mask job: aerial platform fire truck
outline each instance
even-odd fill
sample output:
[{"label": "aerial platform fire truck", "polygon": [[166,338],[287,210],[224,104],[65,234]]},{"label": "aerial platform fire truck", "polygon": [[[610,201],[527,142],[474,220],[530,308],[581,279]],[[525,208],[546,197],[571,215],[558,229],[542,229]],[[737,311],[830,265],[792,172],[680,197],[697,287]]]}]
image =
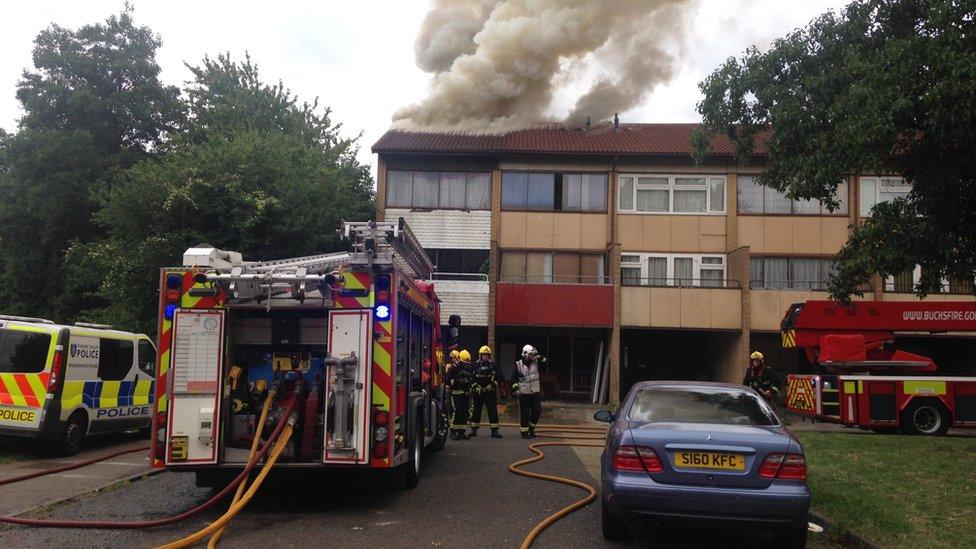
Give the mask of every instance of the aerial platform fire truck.
[{"label": "aerial platform fire truck", "polygon": [[845,305],[828,301],[808,301],[790,306],[781,324],[782,346],[788,348],[801,348],[818,373],[806,375],[795,374],[788,376],[787,405],[791,413],[879,432],[898,432],[927,435],[942,435],[950,428],[976,428],[976,377],[946,377],[933,374],[938,367],[931,358],[897,349],[896,335],[913,333],[976,332],[976,302],[889,302],[861,301]]},{"label": "aerial platform fire truck", "polygon": [[422,452],[440,450],[445,443],[439,301],[429,280],[434,266],[403,219],[394,222],[344,222],[341,231],[353,251],[271,261],[244,261],[242,254],[201,245],[185,251],[182,267],[161,269],[160,282],[157,382],[151,459],[153,467],[196,472],[198,485],[214,486],[242,471],[256,439],[264,441],[288,409],[293,410],[294,431],[276,468],[318,467],[381,470],[394,469],[408,487],[418,482]]}]

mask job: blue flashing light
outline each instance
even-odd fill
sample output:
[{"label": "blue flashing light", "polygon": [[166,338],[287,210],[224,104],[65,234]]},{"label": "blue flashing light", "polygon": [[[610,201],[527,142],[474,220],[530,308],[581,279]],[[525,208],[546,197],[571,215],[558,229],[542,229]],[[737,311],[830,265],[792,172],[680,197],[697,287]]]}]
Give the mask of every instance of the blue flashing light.
[{"label": "blue flashing light", "polygon": [[386,320],[390,318],[390,310],[388,305],[382,304],[375,307],[375,315],[376,319],[381,320]]},{"label": "blue flashing light", "polygon": [[172,320],[174,316],[177,306],[176,304],[170,304],[165,308],[164,313],[164,318],[167,320]]},{"label": "blue flashing light", "polygon": [[167,276],[166,280],[166,284],[169,289],[179,289],[182,285],[182,278],[180,275],[172,274]]}]

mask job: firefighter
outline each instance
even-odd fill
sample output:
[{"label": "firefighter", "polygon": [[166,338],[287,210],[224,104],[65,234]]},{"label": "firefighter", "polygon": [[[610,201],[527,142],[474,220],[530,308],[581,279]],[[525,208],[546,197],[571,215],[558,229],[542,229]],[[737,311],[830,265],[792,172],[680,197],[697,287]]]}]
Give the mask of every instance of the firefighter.
[{"label": "firefighter", "polygon": [[512,393],[518,395],[520,416],[520,431],[523,438],[535,438],[535,429],[541,414],[541,401],[540,368],[546,361],[532,345],[524,345],[522,352],[522,358],[516,362],[512,378]]},{"label": "firefighter", "polygon": [[497,364],[492,362],[492,350],[486,345],[479,348],[479,359],[473,367],[473,379],[471,387],[471,398],[473,402],[473,408],[470,424],[471,430],[468,436],[476,437],[480,424],[482,408],[487,407],[492,438],[503,438],[499,431],[498,416],[498,401],[499,379],[503,381],[504,377]]},{"label": "firefighter", "polygon": [[472,379],[471,356],[467,350],[463,350],[458,353],[457,362],[446,374],[445,378],[451,392],[450,436],[451,440],[465,440],[469,438],[465,431],[467,426],[470,406],[469,395]]},{"label": "firefighter", "polygon": [[755,350],[750,356],[750,364],[745,374],[743,385],[750,387],[760,393],[768,402],[772,402],[775,397],[780,391],[780,382],[778,378],[771,368],[765,366],[763,353]]}]

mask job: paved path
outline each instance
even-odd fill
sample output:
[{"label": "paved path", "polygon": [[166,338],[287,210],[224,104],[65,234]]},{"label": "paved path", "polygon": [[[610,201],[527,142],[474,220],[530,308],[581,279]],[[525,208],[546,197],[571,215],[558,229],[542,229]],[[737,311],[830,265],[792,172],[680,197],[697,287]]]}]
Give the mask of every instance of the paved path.
[{"label": "paved path", "polygon": [[[0,487],[0,514],[18,513],[33,508],[64,500],[149,471],[148,451],[144,451],[115,457],[103,462],[64,472],[36,478]],[[147,446],[149,442],[132,435],[115,435],[89,438],[84,450],[77,455],[65,458],[53,457],[42,451],[24,447],[23,440],[4,440],[2,449],[6,455],[13,454],[14,462],[0,465],[0,478],[12,477],[83,461],[98,456],[110,454],[120,450]]]}]

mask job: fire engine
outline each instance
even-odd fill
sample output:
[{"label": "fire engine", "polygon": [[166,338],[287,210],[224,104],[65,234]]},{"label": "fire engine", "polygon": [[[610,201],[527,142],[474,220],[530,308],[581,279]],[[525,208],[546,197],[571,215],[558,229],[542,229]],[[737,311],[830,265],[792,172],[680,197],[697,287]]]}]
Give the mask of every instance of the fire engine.
[{"label": "fire engine", "polygon": [[931,358],[900,350],[895,346],[897,333],[976,332],[976,302],[890,302],[860,301],[845,305],[829,301],[808,301],[790,306],[781,324],[782,345],[786,348],[800,348],[821,373],[788,376],[787,407],[792,413],[880,432],[901,432],[909,434],[942,435],[950,428],[976,428],[976,377],[946,377],[936,375],[937,366]]},{"label": "fire engine", "polygon": [[294,410],[294,434],[282,454],[278,468],[300,467],[394,469],[408,487],[418,483],[422,451],[439,451],[445,443],[439,301],[429,280],[434,267],[404,220],[393,222],[343,222],[340,234],[351,243],[352,251],[272,261],[244,261],[242,254],[202,245],[186,250],[182,267],[160,269],[160,285],[157,378],[151,459],[153,467],[195,472],[199,486],[213,486],[239,473],[246,464],[254,439],[264,441],[288,409]]}]

